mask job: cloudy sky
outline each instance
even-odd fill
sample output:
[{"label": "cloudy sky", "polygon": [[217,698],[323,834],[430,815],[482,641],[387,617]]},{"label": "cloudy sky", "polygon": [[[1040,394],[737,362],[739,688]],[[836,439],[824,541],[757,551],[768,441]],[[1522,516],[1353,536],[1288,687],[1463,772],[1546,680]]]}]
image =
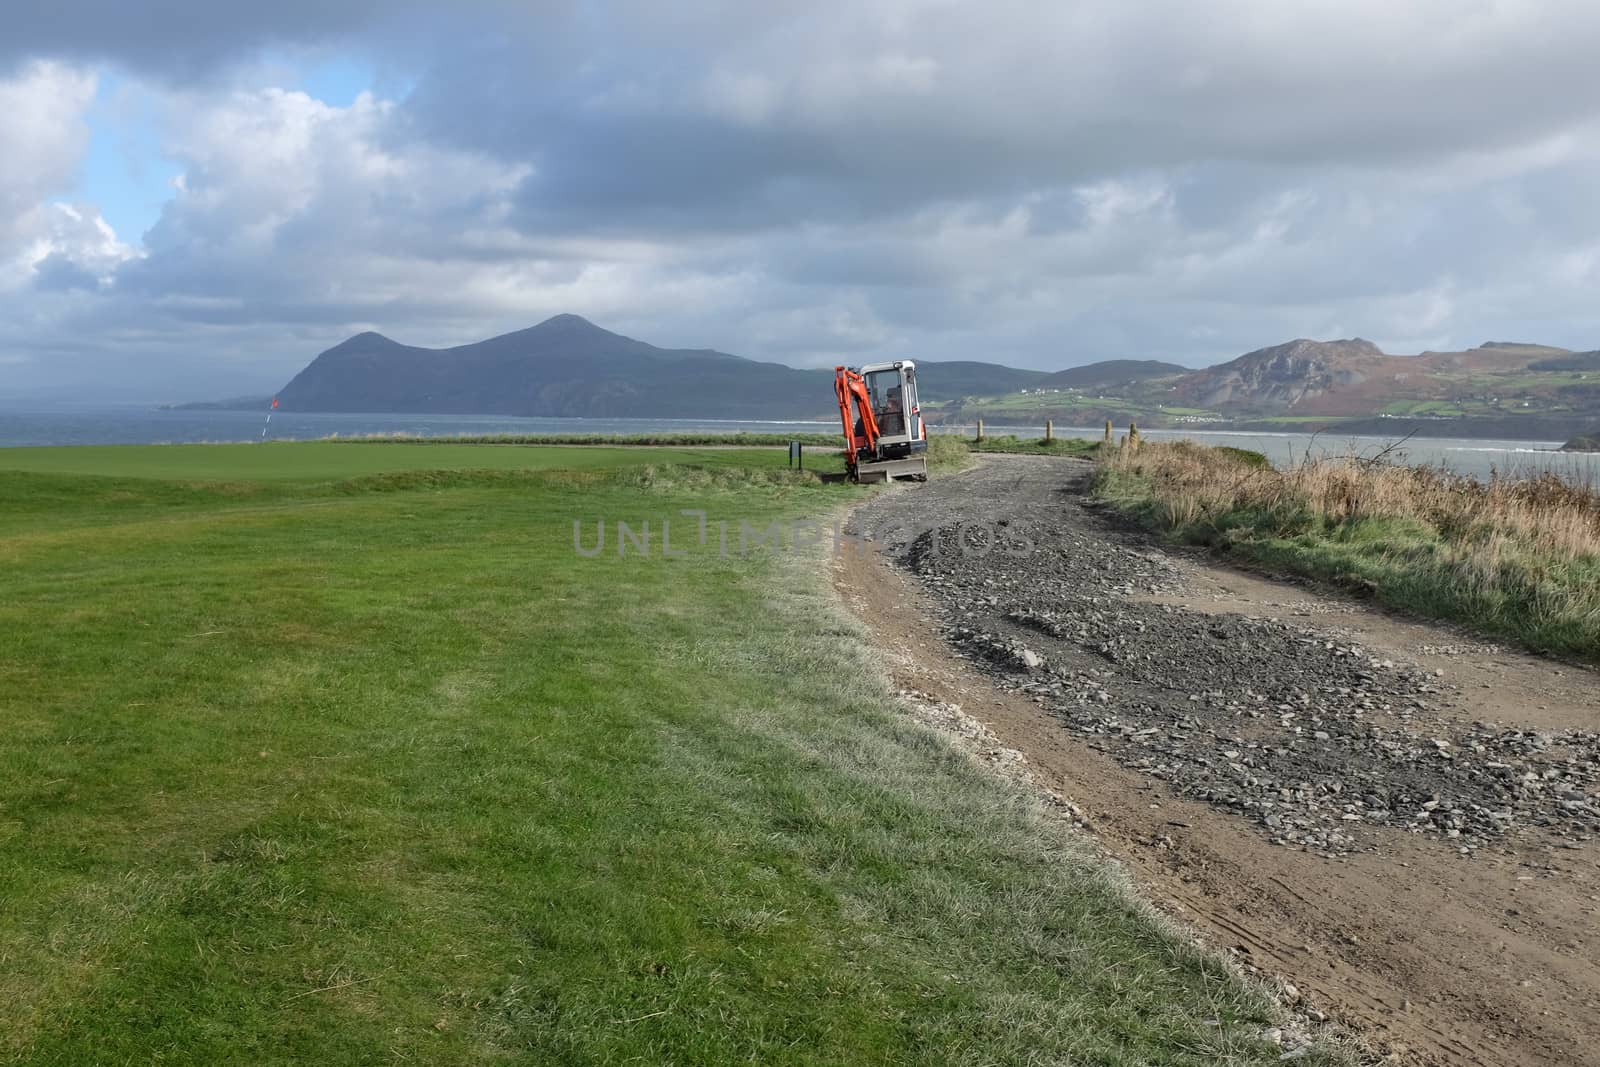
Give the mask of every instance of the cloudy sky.
[{"label": "cloudy sky", "polygon": [[1600,348],[1600,6],[1589,0],[985,0],[872,0],[619,2],[296,0],[240,5],[204,0],[61,0],[8,8],[0,38],[0,398],[76,395],[146,401],[272,391],[319,351],[365,328],[417,345],[460,344],[570,311],[656,344],[709,347],[801,365],[880,357],[979,358],[1047,369],[1124,356],[1203,364],[1292,337],[1366,336],[1399,353],[1511,339]]}]

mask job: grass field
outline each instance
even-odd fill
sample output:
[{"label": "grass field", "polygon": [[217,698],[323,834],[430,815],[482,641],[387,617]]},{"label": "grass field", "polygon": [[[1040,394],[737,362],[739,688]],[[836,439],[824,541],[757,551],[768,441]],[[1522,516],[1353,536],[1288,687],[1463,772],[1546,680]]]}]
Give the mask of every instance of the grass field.
[{"label": "grass field", "polygon": [[[656,448],[646,455],[631,447],[556,448],[486,443],[424,443],[425,453],[416,454],[389,441],[320,441],[146,446],[84,446],[0,449],[0,470],[200,481],[297,481],[338,480],[419,469],[448,470],[486,469],[495,470],[592,469],[639,463],[786,467],[787,453],[776,449]],[[833,458],[817,451],[817,462]]]},{"label": "grass field", "polygon": [[1002,396],[964,399],[961,403],[962,419],[983,418],[993,421],[1027,418],[1041,423],[1047,418],[1069,420],[1086,412],[1095,420],[1113,412],[1120,418],[1138,415],[1150,409],[1145,405],[1115,397],[1090,396],[1072,392],[1041,394],[1007,394]]},{"label": "grass field", "polygon": [[[1276,1062],[1280,1050],[1257,1039],[1272,1011],[1216,961],[1162,930],[1055,820],[897,711],[856,629],[837,612],[821,560],[765,546],[740,554],[736,528],[833,514],[864,491],[776,469],[772,454],[722,451],[678,457],[618,450],[303,445],[0,452],[0,993],[0,1060],[33,1063],[962,1063],[1203,1064]],[[616,553],[615,521],[652,529],[651,556]],[[574,519],[586,551],[603,519],[612,538],[594,559],[576,552]],[[682,509],[708,513],[706,545]],[[660,556],[663,519],[681,557]],[[728,554],[719,552],[718,521],[731,523]]]},{"label": "grass field", "polygon": [[816,447],[842,448],[842,435],[838,432],[759,433],[753,432],[669,432],[650,434],[508,434],[441,436],[431,437],[401,434],[327,438],[330,442],[353,443],[385,443],[434,445],[458,443],[477,444],[691,447],[695,446],[746,447],[782,447],[793,441]]}]

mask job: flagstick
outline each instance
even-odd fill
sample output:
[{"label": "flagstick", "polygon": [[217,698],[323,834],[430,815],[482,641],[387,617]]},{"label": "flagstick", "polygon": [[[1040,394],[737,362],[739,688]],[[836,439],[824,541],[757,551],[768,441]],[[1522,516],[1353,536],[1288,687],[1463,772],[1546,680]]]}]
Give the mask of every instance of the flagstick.
[{"label": "flagstick", "polygon": [[275,410],[278,406],[278,400],[275,396],[272,400],[261,434],[261,440],[266,440],[268,429],[272,415]]}]

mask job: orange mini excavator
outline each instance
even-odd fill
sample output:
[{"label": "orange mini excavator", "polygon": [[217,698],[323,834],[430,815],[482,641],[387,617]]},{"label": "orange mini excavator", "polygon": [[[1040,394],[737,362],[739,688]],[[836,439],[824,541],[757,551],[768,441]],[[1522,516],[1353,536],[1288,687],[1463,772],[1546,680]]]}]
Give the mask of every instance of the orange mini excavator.
[{"label": "orange mini excavator", "polygon": [[915,364],[909,360],[863,366],[859,371],[843,366],[836,367],[836,389],[843,425],[847,471],[852,481],[871,482],[905,478],[926,481],[927,436],[917,399]]}]

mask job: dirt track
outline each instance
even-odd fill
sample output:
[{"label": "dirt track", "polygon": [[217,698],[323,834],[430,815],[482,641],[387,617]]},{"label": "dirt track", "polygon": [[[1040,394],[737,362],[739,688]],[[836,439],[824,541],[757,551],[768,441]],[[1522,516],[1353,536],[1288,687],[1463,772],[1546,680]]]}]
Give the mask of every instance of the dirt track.
[{"label": "dirt track", "polygon": [[[1068,460],[987,456],[981,469],[883,493],[856,514],[865,529],[935,525],[935,532],[877,542],[888,551],[837,557],[837,587],[871,629],[902,688],[963,709],[1024,756],[1036,781],[1079,805],[1097,836],[1158,903],[1245,964],[1291,982],[1312,1014],[1325,1013],[1406,1062],[1449,1064],[1600,1064],[1600,848],[1594,837],[1600,678],[1588,671],[1507,652],[1446,629],[1400,621],[1362,605],[1163,552],[1085,507],[1076,487],[1088,468]],[[1003,551],[961,553],[959,523],[992,528]],[[969,548],[988,538],[967,530]]]}]

